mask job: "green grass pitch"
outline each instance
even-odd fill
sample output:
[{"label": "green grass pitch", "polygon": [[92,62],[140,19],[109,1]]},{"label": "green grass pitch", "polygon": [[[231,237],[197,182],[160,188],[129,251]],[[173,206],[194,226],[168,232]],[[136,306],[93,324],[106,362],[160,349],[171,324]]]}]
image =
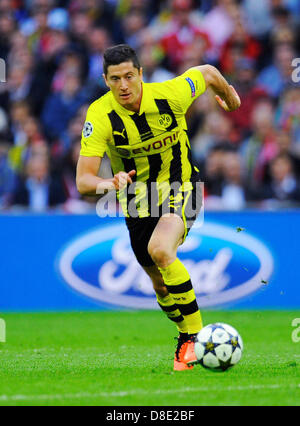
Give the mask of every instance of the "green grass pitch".
[{"label": "green grass pitch", "polygon": [[283,311],[203,311],[204,324],[221,321],[233,325],[243,337],[245,348],[242,360],[238,365],[224,373],[214,373],[197,366],[192,371],[172,372],[176,330],[161,312],[143,312],[116,312],[25,314],[2,314],[7,326],[7,343],[0,343],[0,405],[55,405],[146,406],[155,405],[166,406],[237,405],[300,405],[300,344],[292,341],[292,320],[300,317],[299,312]]}]

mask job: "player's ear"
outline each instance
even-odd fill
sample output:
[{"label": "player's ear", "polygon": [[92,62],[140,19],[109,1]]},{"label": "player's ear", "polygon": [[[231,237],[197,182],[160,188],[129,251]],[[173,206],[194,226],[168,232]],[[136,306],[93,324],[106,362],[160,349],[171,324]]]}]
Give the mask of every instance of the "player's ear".
[{"label": "player's ear", "polygon": [[106,75],[103,73],[102,75],[104,80],[107,87],[110,88],[110,87],[108,83]]},{"label": "player's ear", "polygon": [[140,67],[139,72],[139,76],[141,79],[142,81],[143,79],[143,69],[144,68]]}]

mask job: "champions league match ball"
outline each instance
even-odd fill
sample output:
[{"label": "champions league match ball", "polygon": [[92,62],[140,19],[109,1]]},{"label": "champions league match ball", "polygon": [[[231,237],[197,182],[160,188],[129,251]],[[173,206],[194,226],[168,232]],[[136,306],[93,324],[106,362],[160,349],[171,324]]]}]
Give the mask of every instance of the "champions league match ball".
[{"label": "champions league match ball", "polygon": [[195,352],[198,362],[196,363],[200,364],[205,368],[215,371],[224,371],[231,368],[239,362],[242,356],[243,348],[243,342],[241,337],[235,329],[229,325],[222,323],[216,323],[205,326],[197,335],[195,341]]}]

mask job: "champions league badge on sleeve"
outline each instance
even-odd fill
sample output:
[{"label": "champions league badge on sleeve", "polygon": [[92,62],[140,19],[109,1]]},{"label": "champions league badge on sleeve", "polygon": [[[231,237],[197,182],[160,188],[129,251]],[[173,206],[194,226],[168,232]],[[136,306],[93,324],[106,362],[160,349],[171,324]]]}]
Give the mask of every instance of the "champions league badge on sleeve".
[{"label": "champions league badge on sleeve", "polygon": [[85,122],[83,130],[83,136],[86,138],[90,137],[92,135],[93,131],[93,126],[91,122]]},{"label": "champions league badge on sleeve", "polygon": [[194,82],[189,78],[186,78],[186,80],[189,84],[191,88],[192,93],[192,97],[193,99],[196,95],[196,90]]}]

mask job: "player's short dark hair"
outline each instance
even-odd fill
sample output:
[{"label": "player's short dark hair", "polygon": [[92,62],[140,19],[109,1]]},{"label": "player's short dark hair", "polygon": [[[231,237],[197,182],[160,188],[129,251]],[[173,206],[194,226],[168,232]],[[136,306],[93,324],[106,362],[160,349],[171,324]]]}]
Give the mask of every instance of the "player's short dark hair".
[{"label": "player's short dark hair", "polygon": [[118,65],[124,62],[132,62],[135,68],[140,70],[141,66],[135,50],[128,45],[122,44],[107,49],[104,54],[103,71],[106,76],[108,72],[108,67],[112,65]]}]

